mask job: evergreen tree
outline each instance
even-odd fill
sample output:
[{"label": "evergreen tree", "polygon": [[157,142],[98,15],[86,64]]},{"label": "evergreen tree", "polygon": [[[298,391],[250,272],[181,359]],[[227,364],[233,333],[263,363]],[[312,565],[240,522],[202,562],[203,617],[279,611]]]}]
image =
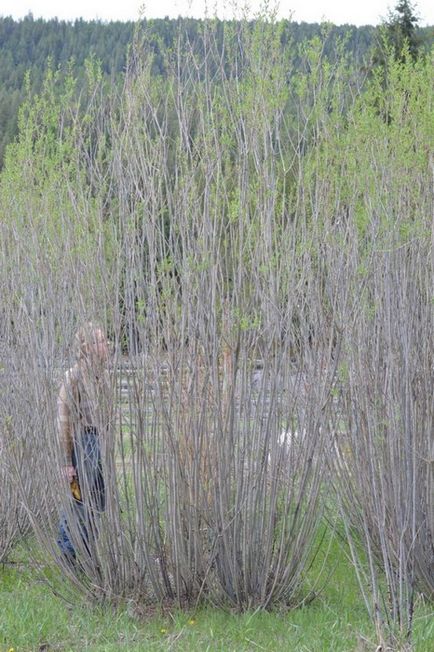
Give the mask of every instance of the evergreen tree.
[{"label": "evergreen tree", "polygon": [[413,4],[408,0],[398,0],[396,6],[389,14],[388,19],[385,24],[386,35],[390,44],[393,48],[395,56],[398,60],[403,60],[405,48],[407,47],[411,57],[415,60],[418,54],[418,49],[420,44],[417,33],[418,23],[418,18]]}]

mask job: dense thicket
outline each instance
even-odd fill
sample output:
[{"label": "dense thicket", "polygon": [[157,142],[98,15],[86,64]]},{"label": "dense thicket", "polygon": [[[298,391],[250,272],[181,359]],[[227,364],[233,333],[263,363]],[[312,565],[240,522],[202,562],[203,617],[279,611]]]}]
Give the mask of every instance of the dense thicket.
[{"label": "dense thicket", "polygon": [[[9,17],[0,18],[0,166],[2,165],[5,148],[17,133],[17,122],[18,108],[29,89],[32,93],[40,90],[49,58],[54,69],[74,60],[79,89],[83,80],[82,65],[91,54],[100,62],[103,73],[111,78],[122,75],[125,69],[128,44],[131,42],[135,23],[85,21],[81,19],[71,23],[55,20],[34,19],[31,14],[22,20],[16,21]],[[165,75],[165,53],[173,46],[180,27],[187,33],[190,41],[200,47],[201,21],[192,19],[166,19],[144,21],[150,31],[155,54],[154,71]],[[377,30],[369,26],[357,28],[347,25],[327,27],[328,36],[324,44],[325,54],[330,55],[338,38],[342,38],[353,60],[361,62],[373,44]],[[291,40],[295,45],[319,35],[325,28],[318,24],[296,23],[285,21],[281,35],[282,47]],[[419,30],[421,42],[432,43],[432,29]],[[224,23],[217,23],[216,31],[221,39]],[[28,88],[24,81],[29,71]]]},{"label": "dense thicket", "polygon": [[[432,447],[433,418],[432,193],[433,110],[432,55],[398,62],[392,55],[368,79],[348,63],[348,55],[326,56],[321,38],[302,43],[287,75],[293,45],[282,46],[282,26],[269,23],[224,25],[225,59],[221,58],[221,28],[210,21],[194,47],[183,29],[163,60],[165,75],[155,75],[156,58],[153,33],[137,34],[122,87],[107,90],[95,63],[85,64],[86,92],[78,103],[74,76],[61,79],[49,71],[41,93],[21,108],[19,139],[8,148],[0,185],[1,481],[10,485],[26,508],[39,540],[60,568],[90,594],[139,600],[207,600],[241,609],[295,603],[306,596],[302,573],[314,553],[323,512],[342,518],[367,606],[378,631],[378,641],[396,649],[410,641],[416,592],[433,597]],[[71,344],[76,328],[91,318],[101,322],[114,341],[110,399],[100,404],[99,423],[104,423],[103,460],[108,502],[89,551],[77,524],[73,535],[82,573],[70,571],[56,546],[59,518],[66,513],[74,523],[71,492],[62,474],[62,455],[56,433],[56,399],[63,370],[71,364]],[[32,468],[31,486],[24,470]]]}]

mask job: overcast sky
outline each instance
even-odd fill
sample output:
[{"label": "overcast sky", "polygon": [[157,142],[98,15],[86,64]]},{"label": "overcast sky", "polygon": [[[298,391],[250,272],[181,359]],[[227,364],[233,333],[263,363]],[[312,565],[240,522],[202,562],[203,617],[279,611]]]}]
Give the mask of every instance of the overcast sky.
[{"label": "overcast sky", "polygon": [[[35,18],[40,17],[51,18],[56,16],[60,19],[72,20],[76,18],[110,20],[136,20],[141,15],[148,18],[184,15],[199,17],[204,16],[204,6],[208,4],[209,12],[223,18],[233,16],[233,0],[191,0],[148,0],[143,3],[139,0],[77,0],[64,2],[57,0],[0,0],[0,16],[12,16],[19,19],[31,12]],[[397,0],[280,0],[279,16],[287,18],[292,14],[294,21],[319,22],[324,19],[340,24],[348,23],[357,25],[378,24],[387,14],[388,8],[393,7]],[[420,0],[415,3],[420,20],[420,25],[434,25],[434,0]],[[250,6],[253,11],[261,5],[260,0],[242,0],[234,4]]]}]

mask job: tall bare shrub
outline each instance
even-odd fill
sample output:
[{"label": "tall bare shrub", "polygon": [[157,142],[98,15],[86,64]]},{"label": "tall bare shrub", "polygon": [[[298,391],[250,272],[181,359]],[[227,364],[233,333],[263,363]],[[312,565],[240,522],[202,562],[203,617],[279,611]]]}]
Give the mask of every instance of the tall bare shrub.
[{"label": "tall bare shrub", "polygon": [[[121,97],[99,103],[98,92],[91,94],[90,108],[81,114],[69,95],[61,106],[50,100],[49,87],[24,126],[20,144],[10,155],[2,183],[8,214],[8,239],[15,247],[3,249],[4,261],[19,262],[6,305],[9,319],[15,324],[12,351],[19,364],[21,381],[36,411],[27,418],[26,457],[32,460],[38,484],[51,477],[43,486],[45,525],[32,518],[39,539],[67,571],[55,543],[59,517],[71,501],[61,472],[62,460],[55,429],[55,399],[76,326],[95,316],[115,341],[109,426],[103,445],[108,507],[99,522],[92,558],[77,535],[77,552],[85,572],[75,579],[91,592],[140,598],[190,600],[205,595],[211,600],[244,608],[297,599],[305,563],[311,552],[319,520],[326,426],[334,418],[330,410],[338,335],[324,294],[320,268],[321,250],[309,210],[296,183],[302,164],[301,149],[315,139],[316,91],[325,99],[323,78],[318,73],[311,88],[309,115],[290,110],[287,55],[280,50],[278,26],[268,23],[230,25],[224,39],[230,56],[222,59],[212,23],[205,22],[201,53],[195,50],[181,31],[177,50],[168,55],[166,79],[152,76],[152,54],[145,44],[133,52]],[[22,296],[32,287],[32,302],[25,304],[25,317],[17,329],[14,296]],[[20,401],[15,401],[15,422],[20,417]],[[28,491],[21,491],[30,512]],[[30,265],[21,264],[28,252]]]},{"label": "tall bare shrub", "polygon": [[[341,165],[343,178],[333,177],[330,197],[337,199],[334,230],[347,260],[345,277],[340,279],[339,312],[346,320],[342,324],[342,354],[336,391],[339,428],[335,435],[337,451],[334,457],[339,500],[345,515],[347,532],[369,612],[376,623],[379,639],[396,647],[410,642],[416,592],[421,589],[430,598],[433,594],[432,561],[433,557],[432,478],[433,389],[432,234],[432,174],[429,163],[429,152],[432,147],[433,95],[429,77],[430,63],[427,59],[416,64],[389,62],[386,88],[380,78],[374,79],[348,116],[349,128],[330,143],[325,156]],[[360,543],[366,557],[366,565],[360,552]]]}]

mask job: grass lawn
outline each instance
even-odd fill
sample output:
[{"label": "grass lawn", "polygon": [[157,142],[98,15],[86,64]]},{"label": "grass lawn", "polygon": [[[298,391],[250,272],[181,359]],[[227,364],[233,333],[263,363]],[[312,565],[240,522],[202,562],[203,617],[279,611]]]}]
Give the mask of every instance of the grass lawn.
[{"label": "grass lawn", "polygon": [[[149,613],[125,604],[115,609],[108,606],[92,606],[77,594],[73,606],[53,594],[49,587],[37,572],[31,569],[26,560],[26,550],[22,546],[11,553],[11,563],[0,566],[0,652],[49,651],[71,651],[88,650],[99,652],[163,650],[239,652],[265,650],[271,652],[303,652],[375,650],[375,636],[359,594],[354,574],[339,545],[335,541],[325,562],[325,570],[330,576],[322,592],[309,606],[288,611],[231,614],[211,607],[202,607],[195,612],[172,611],[163,613],[159,610]],[[432,607],[421,602],[417,606],[415,625],[415,652],[432,652],[434,648],[434,620]],[[313,567],[307,578],[316,576],[316,571]],[[314,565],[324,563],[321,554]]]}]

